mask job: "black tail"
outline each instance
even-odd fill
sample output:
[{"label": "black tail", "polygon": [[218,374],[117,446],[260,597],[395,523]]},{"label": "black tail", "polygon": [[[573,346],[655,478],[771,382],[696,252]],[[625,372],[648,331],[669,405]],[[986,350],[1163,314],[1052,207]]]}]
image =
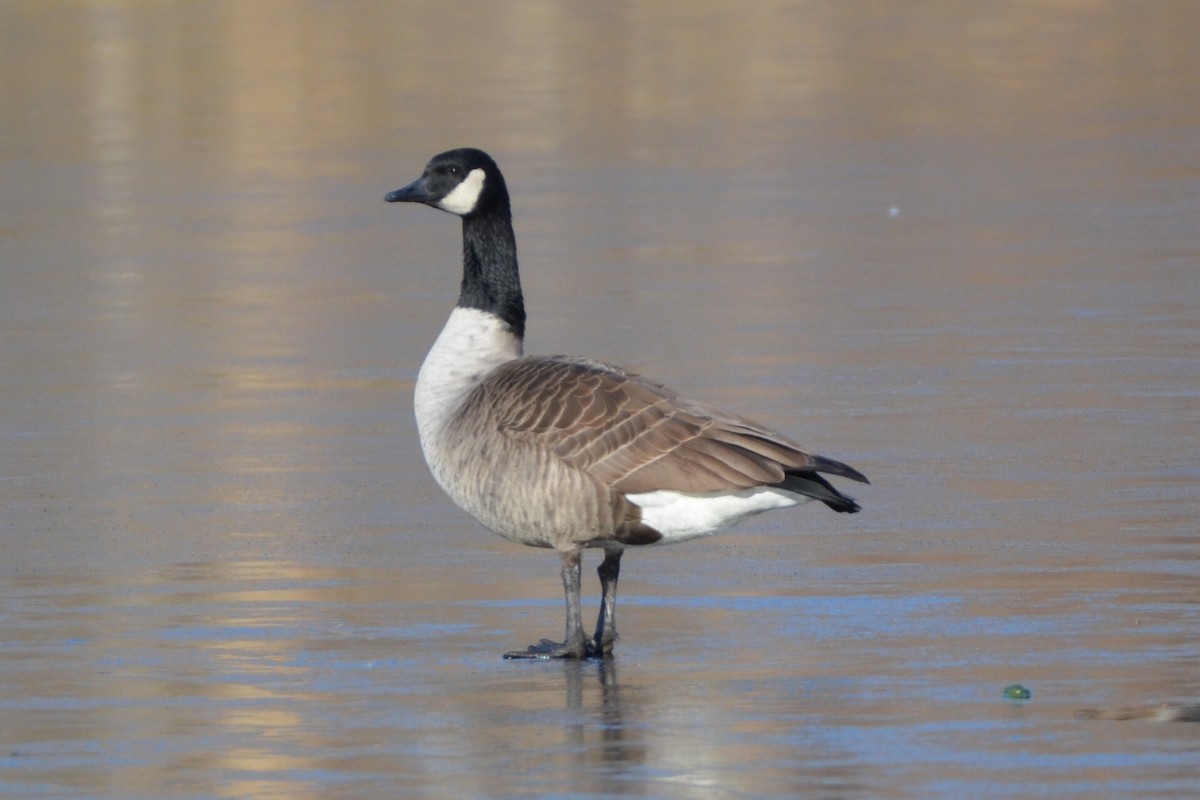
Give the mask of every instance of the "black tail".
[{"label": "black tail", "polygon": [[843,513],[857,513],[862,507],[852,498],[844,495],[818,473],[822,472],[848,478],[863,483],[869,483],[866,477],[849,466],[837,461],[820,456],[811,456],[814,465],[808,470],[790,470],[785,473],[785,479],[776,485],[780,488],[819,500],[835,511]]}]

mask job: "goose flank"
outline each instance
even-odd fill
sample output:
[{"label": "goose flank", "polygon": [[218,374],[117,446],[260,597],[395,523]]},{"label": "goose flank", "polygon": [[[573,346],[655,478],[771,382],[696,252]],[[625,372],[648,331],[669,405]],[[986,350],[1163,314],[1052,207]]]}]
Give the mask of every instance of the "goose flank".
[{"label": "goose flank", "polygon": [[[564,641],[547,640],[506,654],[506,658],[579,658],[610,655],[616,639],[615,604],[621,557],[625,548],[678,542],[720,532],[757,513],[816,500],[837,512],[856,513],[860,505],[833,486],[825,475],[868,483],[861,473],[838,461],[805,452],[795,441],[749,420],[682,397],[666,387],[611,365],[583,358],[523,355],[525,315],[509,195],[504,178],[490,155],[465,147],[434,156],[419,179],[385,196],[388,202],[420,203],[457,215],[462,219],[463,261],[459,300],[421,366],[415,390],[414,406],[423,453],[434,478],[451,499],[492,531],[517,543],[554,549],[560,556],[567,613]],[[602,548],[600,614],[591,637],[582,625],[580,600],[581,556],[585,548]]]}]

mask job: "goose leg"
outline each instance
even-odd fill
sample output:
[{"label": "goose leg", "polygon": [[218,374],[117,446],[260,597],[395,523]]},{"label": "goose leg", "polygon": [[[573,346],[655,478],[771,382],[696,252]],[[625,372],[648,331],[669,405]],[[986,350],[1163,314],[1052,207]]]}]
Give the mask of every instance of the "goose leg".
[{"label": "goose leg", "polygon": [[559,643],[546,639],[521,651],[513,651],[506,653],[504,657],[508,659],[533,659],[574,658],[581,659],[587,657],[587,640],[582,627],[580,594],[581,578],[581,548],[561,553],[562,563],[562,578],[566,600],[567,612],[565,642]]},{"label": "goose leg", "polygon": [[594,637],[588,644],[589,655],[598,655],[602,656],[611,654],[617,637],[615,626],[615,610],[617,587],[620,565],[623,549],[607,550],[604,559],[598,570],[602,592],[601,607]]}]

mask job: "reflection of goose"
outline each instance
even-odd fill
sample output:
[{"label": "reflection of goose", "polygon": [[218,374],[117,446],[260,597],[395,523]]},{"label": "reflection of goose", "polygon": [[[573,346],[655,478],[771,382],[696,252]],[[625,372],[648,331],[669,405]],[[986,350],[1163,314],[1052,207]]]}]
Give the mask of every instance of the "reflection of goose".
[{"label": "reflection of goose", "polygon": [[[508,192],[501,172],[486,152],[462,148],[434,156],[419,179],[387,196],[388,202],[420,202],[462,217],[463,271],[459,301],[421,367],[415,393],[415,410],[423,451],[434,477],[453,500],[493,531],[518,543],[555,549],[560,554],[567,605],[566,640],[560,644],[546,640],[507,657],[574,658],[611,652],[615,640],[614,609],[620,560],[625,546],[677,542],[718,532],[754,514],[817,499],[838,512],[857,512],[858,504],[835,489],[820,473],[868,482],[859,472],[838,461],[806,453],[792,440],[742,418],[680,397],[671,390],[609,365],[578,358],[521,356],[525,317]],[[594,637],[585,636],[579,607],[581,552],[584,547],[602,547],[606,554],[599,568],[603,604]]]}]

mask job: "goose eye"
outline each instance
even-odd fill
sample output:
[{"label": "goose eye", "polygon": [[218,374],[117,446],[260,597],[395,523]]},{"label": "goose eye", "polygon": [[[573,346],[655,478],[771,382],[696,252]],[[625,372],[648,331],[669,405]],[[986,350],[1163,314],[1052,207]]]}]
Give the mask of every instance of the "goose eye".
[{"label": "goose eye", "polygon": [[457,165],[452,165],[447,167],[447,173],[453,176],[458,176],[461,174],[461,170]]}]

